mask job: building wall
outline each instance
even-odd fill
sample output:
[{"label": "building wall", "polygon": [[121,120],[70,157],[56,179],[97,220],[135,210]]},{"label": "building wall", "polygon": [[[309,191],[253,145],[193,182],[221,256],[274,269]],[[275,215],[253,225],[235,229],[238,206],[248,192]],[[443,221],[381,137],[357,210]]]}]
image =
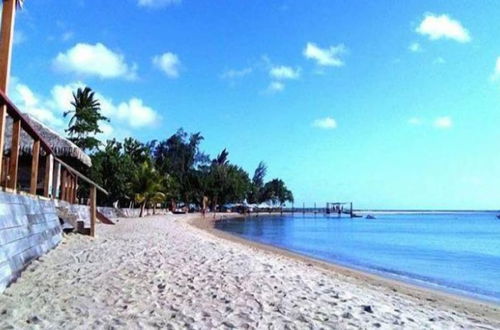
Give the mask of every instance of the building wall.
[{"label": "building wall", "polygon": [[17,278],[21,272],[31,260],[39,257],[58,245],[62,238],[62,232],[54,201],[37,197],[0,192],[0,292],[2,292],[8,284]]}]

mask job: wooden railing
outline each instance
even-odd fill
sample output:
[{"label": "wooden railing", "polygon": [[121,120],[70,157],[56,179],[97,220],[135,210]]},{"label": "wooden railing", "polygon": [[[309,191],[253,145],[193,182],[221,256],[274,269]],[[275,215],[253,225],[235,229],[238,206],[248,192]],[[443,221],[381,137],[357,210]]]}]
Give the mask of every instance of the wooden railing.
[{"label": "wooden railing", "polygon": [[[6,110],[0,112],[0,178],[3,177],[7,178],[5,187],[7,191],[16,192],[17,190],[21,136],[22,130],[28,134],[33,140],[30,182],[29,194],[37,195],[39,167],[39,163],[41,151],[45,152],[46,158],[45,171],[44,175],[43,196],[49,198],[57,198],[72,203],[77,203],[77,191],[79,179],[90,185],[90,194],[89,198],[91,225],[91,235],[95,236],[96,205],[97,189],[107,195],[107,191],[75,169],[57,157],[53,151],[50,145],[33,127],[28,120],[26,120],[22,113],[5,94],[0,89],[0,107]],[[6,117],[8,114],[13,120],[12,135],[9,162],[9,166],[2,166],[4,154],[5,129]],[[54,166],[57,166],[57,178],[52,177]],[[53,194],[51,190],[59,192]],[[2,171],[8,171],[8,173],[2,173]]]}]

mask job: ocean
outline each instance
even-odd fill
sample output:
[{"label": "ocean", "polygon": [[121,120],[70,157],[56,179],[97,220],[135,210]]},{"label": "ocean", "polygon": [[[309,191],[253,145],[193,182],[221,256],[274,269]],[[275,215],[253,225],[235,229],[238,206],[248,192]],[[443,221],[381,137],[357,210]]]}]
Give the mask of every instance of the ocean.
[{"label": "ocean", "polygon": [[318,214],[271,216],[262,215],[244,219],[230,219],[217,222],[216,228],[250,240],[278,247],[307,256],[333,263],[420,285],[493,302],[500,303],[500,221],[494,212],[398,214],[375,214],[376,219],[336,217]]}]

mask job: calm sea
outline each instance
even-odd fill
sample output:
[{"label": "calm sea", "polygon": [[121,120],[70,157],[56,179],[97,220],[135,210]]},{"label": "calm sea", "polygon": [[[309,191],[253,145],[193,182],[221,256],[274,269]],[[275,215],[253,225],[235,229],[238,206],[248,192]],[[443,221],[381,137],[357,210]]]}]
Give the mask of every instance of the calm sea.
[{"label": "calm sea", "polygon": [[488,212],[425,214],[377,214],[375,220],[360,218],[353,219],[319,215],[309,215],[263,216],[241,220],[224,220],[217,223],[216,228],[262,243],[268,244],[326,261],[419,284],[500,303],[500,220],[496,218],[496,213]]}]

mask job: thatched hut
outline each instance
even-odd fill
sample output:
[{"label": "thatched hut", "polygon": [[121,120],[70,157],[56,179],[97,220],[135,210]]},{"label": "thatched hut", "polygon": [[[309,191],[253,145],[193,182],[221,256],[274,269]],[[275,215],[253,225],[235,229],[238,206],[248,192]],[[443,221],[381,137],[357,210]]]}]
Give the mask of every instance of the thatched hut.
[{"label": "thatched hut", "polygon": [[[49,144],[54,153],[54,155],[66,163],[78,169],[92,166],[90,157],[81,149],[69,140],[34,118],[24,113],[26,119],[40,136]],[[18,190],[25,191],[29,191],[30,180],[32,152],[34,140],[22,129],[20,136],[20,152],[18,172]],[[5,131],[5,141],[3,162],[2,167],[7,170],[9,164],[9,159],[11,151],[12,129],[12,119],[7,116]],[[43,192],[43,183],[44,173],[48,173],[46,167],[49,162],[45,161],[47,157],[43,151],[41,151],[37,190],[37,192]],[[5,186],[8,171],[3,169],[2,174],[1,183]],[[52,169],[54,176],[60,176],[59,169],[56,168]],[[53,195],[58,195],[55,191]]]}]

